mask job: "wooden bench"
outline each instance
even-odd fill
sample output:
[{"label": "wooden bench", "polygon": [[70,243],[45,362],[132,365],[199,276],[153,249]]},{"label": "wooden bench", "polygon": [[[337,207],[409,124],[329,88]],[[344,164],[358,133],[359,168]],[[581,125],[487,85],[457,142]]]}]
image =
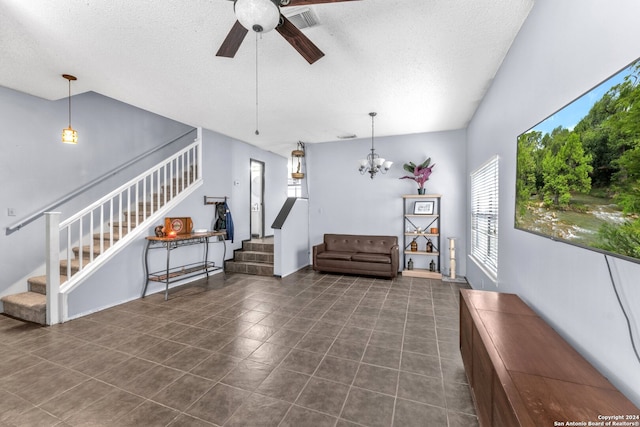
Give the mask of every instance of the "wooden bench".
[{"label": "wooden bench", "polygon": [[553,329],[516,295],[501,293],[462,289],[460,303],[460,349],[467,376],[472,392],[480,425],[485,426],[575,426],[616,425],[607,423],[607,416],[622,416],[616,422],[640,423],[640,410],[619,391],[575,350]]}]

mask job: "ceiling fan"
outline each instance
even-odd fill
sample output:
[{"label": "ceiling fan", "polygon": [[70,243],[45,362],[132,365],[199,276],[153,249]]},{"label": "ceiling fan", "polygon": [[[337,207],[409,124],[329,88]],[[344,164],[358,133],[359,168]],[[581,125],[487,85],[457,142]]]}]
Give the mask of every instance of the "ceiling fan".
[{"label": "ceiling fan", "polygon": [[234,0],[234,9],[237,19],[215,56],[232,58],[234,57],[250,28],[257,33],[263,33],[276,29],[311,65],[325,55],[315,44],[314,44],[290,21],[280,13],[280,7],[308,5],[349,1],[359,1],[356,0]]}]

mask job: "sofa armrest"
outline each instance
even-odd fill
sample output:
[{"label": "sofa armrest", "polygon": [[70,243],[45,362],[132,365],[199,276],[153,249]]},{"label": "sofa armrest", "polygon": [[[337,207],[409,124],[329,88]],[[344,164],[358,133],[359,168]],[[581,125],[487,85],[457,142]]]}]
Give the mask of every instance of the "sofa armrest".
[{"label": "sofa armrest", "polygon": [[326,247],[325,243],[323,243],[313,246],[312,251],[312,264],[314,269],[316,268],[317,262],[317,255],[321,253],[326,251]]},{"label": "sofa armrest", "polygon": [[391,248],[391,254],[390,252],[391,260],[391,270],[394,278],[397,274],[399,270],[399,245],[393,245]]}]

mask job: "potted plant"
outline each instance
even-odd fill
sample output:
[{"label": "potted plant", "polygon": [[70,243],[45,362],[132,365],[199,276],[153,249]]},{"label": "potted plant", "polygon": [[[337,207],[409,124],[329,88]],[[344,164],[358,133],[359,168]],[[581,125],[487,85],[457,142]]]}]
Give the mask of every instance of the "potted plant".
[{"label": "potted plant", "polygon": [[417,165],[412,162],[406,163],[403,165],[403,169],[413,174],[411,175],[404,176],[399,179],[411,179],[415,181],[418,185],[418,194],[425,194],[425,190],[424,185],[426,181],[428,181],[430,175],[435,164],[430,164],[432,158],[427,158],[425,161],[418,165]]}]

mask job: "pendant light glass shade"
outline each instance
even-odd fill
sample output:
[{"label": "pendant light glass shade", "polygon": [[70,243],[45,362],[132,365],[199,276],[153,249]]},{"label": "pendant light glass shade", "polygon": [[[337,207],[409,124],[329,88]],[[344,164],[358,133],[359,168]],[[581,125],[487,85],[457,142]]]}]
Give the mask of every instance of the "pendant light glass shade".
[{"label": "pendant light glass shade", "polygon": [[278,6],[271,0],[236,0],[235,5],[235,13],[238,20],[242,26],[249,30],[266,33],[276,28],[279,22],[280,16],[280,12]]},{"label": "pendant light glass shade", "polygon": [[68,102],[69,110],[69,124],[68,128],[63,129],[62,134],[62,142],[68,144],[77,144],[78,140],[78,135],[76,130],[71,127],[71,88],[70,90],[72,80],[76,80],[78,79],[74,76],[66,74],[63,74],[62,77],[68,80],[69,88]]},{"label": "pendant light glass shade", "polygon": [[[291,175],[292,179],[303,179],[305,175],[302,171],[301,158],[305,157],[304,145],[301,141],[297,143],[297,148],[291,152],[291,157],[292,163],[291,167],[292,171]],[[294,162],[297,161],[297,167],[294,171]]]},{"label": "pendant light glass shade", "polygon": [[68,128],[63,129],[62,134],[62,142],[68,144],[77,144],[78,140],[78,136],[77,131],[70,127]]}]

